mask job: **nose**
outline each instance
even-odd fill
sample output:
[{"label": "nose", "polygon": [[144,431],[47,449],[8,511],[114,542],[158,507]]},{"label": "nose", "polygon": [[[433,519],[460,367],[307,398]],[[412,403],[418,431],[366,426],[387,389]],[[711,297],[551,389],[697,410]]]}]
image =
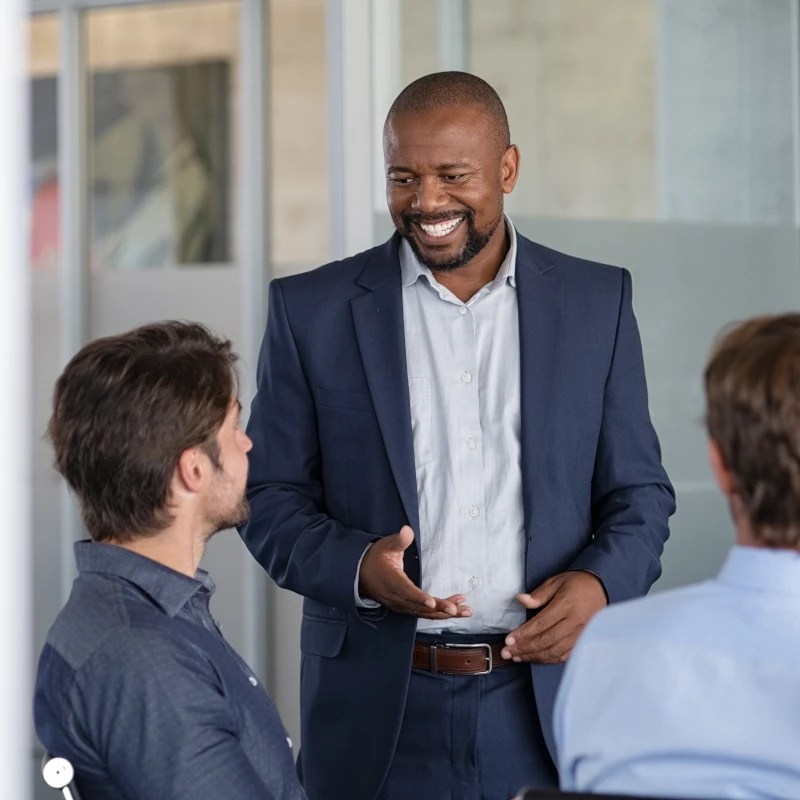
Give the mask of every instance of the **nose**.
[{"label": "nose", "polygon": [[447,206],[448,200],[447,196],[442,190],[441,182],[434,176],[424,176],[419,180],[417,189],[412,204],[413,209],[422,213],[432,213],[438,211]]}]

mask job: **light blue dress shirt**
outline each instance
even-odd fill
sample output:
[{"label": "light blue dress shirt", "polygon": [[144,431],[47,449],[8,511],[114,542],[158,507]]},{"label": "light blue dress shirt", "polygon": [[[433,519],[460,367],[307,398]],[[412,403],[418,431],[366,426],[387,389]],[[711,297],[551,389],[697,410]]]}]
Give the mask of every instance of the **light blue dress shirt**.
[{"label": "light blue dress shirt", "polygon": [[800,798],[800,555],[793,551],[734,547],[716,580],[613,606],[600,612],[585,630],[569,662],[556,703],[554,724],[562,789],[580,791],[705,798]]},{"label": "light blue dress shirt", "polygon": [[421,589],[437,598],[463,593],[473,610],[472,617],[443,621],[419,619],[419,632],[505,633],[526,622],[525,611],[515,598],[524,588],[525,547],[521,460],[521,406],[519,323],[515,273],[517,245],[513,223],[506,221],[510,248],[494,279],[463,303],[418,261],[405,240],[400,249],[407,371],[419,507],[420,530],[416,532],[421,552]]},{"label": "light blue dress shirt", "polygon": [[[471,617],[444,621],[419,619],[419,632],[506,633],[525,623],[526,615],[515,596],[524,591],[525,547],[521,460],[521,407],[519,323],[515,273],[517,248],[516,232],[509,218],[505,218],[510,248],[495,278],[464,303],[436,279],[430,269],[420,263],[405,240],[400,244],[400,259],[406,358],[420,525],[415,534],[421,553],[421,589],[438,598],[463,593],[474,612]],[[376,608],[378,603],[358,596],[356,577],[356,604],[363,608]]]}]

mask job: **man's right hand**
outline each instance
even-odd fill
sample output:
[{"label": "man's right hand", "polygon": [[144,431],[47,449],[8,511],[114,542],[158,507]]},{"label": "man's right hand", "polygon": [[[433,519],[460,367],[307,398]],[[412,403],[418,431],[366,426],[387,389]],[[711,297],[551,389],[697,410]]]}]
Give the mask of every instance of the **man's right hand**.
[{"label": "man's right hand", "polygon": [[403,563],[404,551],[414,542],[414,534],[410,526],[404,526],[399,533],[383,537],[372,545],[363,558],[359,578],[359,595],[367,597],[396,612],[428,619],[439,620],[472,616],[472,609],[464,605],[465,595],[457,594],[445,599],[436,598],[424,592],[415,585],[404,572]]}]

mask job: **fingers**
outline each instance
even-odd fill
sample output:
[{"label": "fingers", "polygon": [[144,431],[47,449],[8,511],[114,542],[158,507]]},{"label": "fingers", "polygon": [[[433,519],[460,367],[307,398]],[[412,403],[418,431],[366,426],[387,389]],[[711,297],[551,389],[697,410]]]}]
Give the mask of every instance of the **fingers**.
[{"label": "fingers", "polygon": [[439,620],[444,620],[458,618],[466,618],[472,616],[473,611],[469,606],[459,605],[455,614],[451,614],[446,612],[426,612],[418,614],[417,616],[424,619]]},{"label": "fingers", "polygon": [[438,600],[420,589],[402,572],[398,571],[391,576],[387,583],[387,592],[390,602],[386,605],[404,613],[427,612],[437,610]]},{"label": "fingers", "polygon": [[436,607],[423,609],[422,611],[412,612],[421,618],[440,620],[458,618],[466,618],[472,616],[473,611],[471,607],[464,605],[465,595],[454,595],[446,599],[432,598],[436,603]]},{"label": "fingers", "polygon": [[527,609],[537,609],[543,607],[552,600],[563,582],[563,575],[559,575],[548,579],[541,584],[537,589],[528,594],[522,594],[517,596],[517,600]]},{"label": "fingers", "polygon": [[462,594],[457,594],[443,600],[436,598],[437,602],[436,612],[446,615],[439,618],[468,617],[472,616],[472,608],[463,604],[467,598]]},{"label": "fingers", "polygon": [[506,638],[504,652],[508,651],[508,658],[521,655],[520,648],[523,643],[529,642],[546,633],[569,617],[556,601],[541,611],[538,615],[510,633]]},{"label": "fingers", "polygon": [[424,592],[414,585],[402,572],[395,577],[381,604],[397,612],[417,616],[421,618],[438,620],[469,617],[473,614],[471,607],[464,605],[466,598],[464,594],[457,594],[444,599],[434,597]]},{"label": "fingers", "polygon": [[446,619],[462,616],[470,616],[473,610],[462,605],[466,598],[464,594],[457,594],[445,599],[436,598],[419,589],[402,571],[396,571],[387,576],[382,587],[382,597],[378,600],[383,605],[397,612],[435,619]]},{"label": "fingers", "polygon": [[525,623],[506,637],[505,641],[506,645],[515,645],[520,638],[529,638],[543,633],[569,616],[568,611],[560,599],[555,599],[539,612],[536,616]]},{"label": "fingers", "polygon": [[405,551],[414,542],[414,533],[410,526],[404,525],[398,533],[384,538],[387,543],[387,549],[399,552]]},{"label": "fingers", "polygon": [[[575,644],[580,628],[576,626],[572,620],[565,619],[541,632],[532,632],[523,626],[518,630],[517,635],[507,637],[506,644],[501,654],[504,658],[510,658],[516,662],[560,663],[566,660]],[[508,641],[513,638],[515,642],[509,646]]]}]

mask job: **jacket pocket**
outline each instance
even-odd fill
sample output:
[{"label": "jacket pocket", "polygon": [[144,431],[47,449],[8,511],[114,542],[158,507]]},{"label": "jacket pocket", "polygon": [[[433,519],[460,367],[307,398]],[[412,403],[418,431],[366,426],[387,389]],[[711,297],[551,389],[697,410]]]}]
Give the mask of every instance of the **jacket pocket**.
[{"label": "jacket pocket", "polygon": [[315,655],[330,658],[338,656],[343,646],[347,631],[347,621],[304,616],[301,625],[301,650],[304,654]]}]

